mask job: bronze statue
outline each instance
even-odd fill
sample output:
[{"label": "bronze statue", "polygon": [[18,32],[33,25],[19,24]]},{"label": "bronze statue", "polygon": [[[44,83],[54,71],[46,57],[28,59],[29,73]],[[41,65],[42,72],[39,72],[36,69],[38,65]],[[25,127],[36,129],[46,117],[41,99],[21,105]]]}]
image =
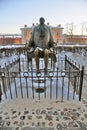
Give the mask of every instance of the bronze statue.
[{"label": "bronze statue", "polygon": [[46,75],[48,72],[48,61],[49,55],[51,51],[50,48],[54,47],[53,46],[54,41],[52,33],[51,28],[45,24],[45,20],[42,16],[39,21],[40,23],[39,25],[35,26],[32,32],[32,34],[29,42],[29,46],[33,46],[34,48],[35,62],[36,60],[37,73],[41,72],[39,70],[39,58],[42,57],[44,58],[44,62],[45,66],[44,71]]}]

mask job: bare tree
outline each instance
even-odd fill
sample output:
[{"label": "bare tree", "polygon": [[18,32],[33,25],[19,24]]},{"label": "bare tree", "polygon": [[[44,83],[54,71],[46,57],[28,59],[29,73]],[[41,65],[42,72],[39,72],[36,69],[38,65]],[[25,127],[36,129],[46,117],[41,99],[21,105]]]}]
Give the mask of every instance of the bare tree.
[{"label": "bare tree", "polygon": [[85,35],[87,32],[87,22],[82,22],[81,25],[81,35]]},{"label": "bare tree", "polygon": [[66,26],[66,34],[73,36],[71,35],[73,35],[75,30],[75,26],[73,22],[71,23],[67,23]]}]

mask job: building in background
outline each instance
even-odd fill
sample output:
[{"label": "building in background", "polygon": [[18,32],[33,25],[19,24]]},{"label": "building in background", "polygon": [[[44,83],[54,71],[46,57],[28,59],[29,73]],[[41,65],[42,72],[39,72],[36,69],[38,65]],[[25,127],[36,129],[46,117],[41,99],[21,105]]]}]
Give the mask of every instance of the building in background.
[{"label": "building in background", "polygon": [[[28,43],[32,33],[33,28],[38,25],[38,23],[34,24],[34,22],[31,27],[26,26],[28,25],[24,25],[24,27],[19,30],[21,30],[21,34],[0,34],[0,45],[10,45],[19,44],[23,44]],[[54,39],[55,42],[59,44],[63,43],[64,44],[87,44],[87,35],[73,35],[75,34],[71,35],[63,34],[63,29],[65,28],[61,27],[60,23],[58,26],[50,26],[50,25],[48,22],[47,25],[51,27]]]},{"label": "building in background", "polygon": [[22,38],[21,34],[0,34],[0,45],[7,45],[20,44],[22,43]]},{"label": "building in background", "polygon": [[64,43],[67,44],[65,43],[70,44],[87,44],[87,35],[70,35],[64,34],[63,37],[63,43]]},{"label": "building in background", "polygon": [[[63,26],[62,28],[60,23],[59,25],[55,27],[49,25],[51,24],[47,23],[47,25],[51,27],[54,39],[55,43],[56,42],[62,43],[63,41]],[[21,28],[22,40],[23,45],[24,44],[28,42],[32,33],[33,28],[38,25],[38,23],[34,24],[34,22],[31,27],[29,27],[26,25],[25,24],[23,28]]]}]

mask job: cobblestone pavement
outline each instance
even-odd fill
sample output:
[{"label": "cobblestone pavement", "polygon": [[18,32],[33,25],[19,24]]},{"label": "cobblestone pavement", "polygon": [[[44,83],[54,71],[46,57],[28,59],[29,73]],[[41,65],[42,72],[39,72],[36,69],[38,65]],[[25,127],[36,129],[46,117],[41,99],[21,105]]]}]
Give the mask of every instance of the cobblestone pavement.
[{"label": "cobblestone pavement", "polygon": [[87,101],[85,100],[81,100],[83,101],[78,103],[74,103],[68,102],[70,103],[55,101],[44,101],[46,102],[40,101],[29,101],[25,100],[23,101],[17,101],[5,102],[1,104],[0,109],[0,130],[44,130],[42,129],[47,130],[87,130]]}]

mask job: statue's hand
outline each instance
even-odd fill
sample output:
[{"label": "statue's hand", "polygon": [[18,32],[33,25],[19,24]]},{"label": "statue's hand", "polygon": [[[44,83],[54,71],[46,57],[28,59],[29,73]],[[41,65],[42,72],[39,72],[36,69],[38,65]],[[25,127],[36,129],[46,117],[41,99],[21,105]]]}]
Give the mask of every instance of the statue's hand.
[{"label": "statue's hand", "polygon": [[26,42],[25,47],[28,53],[32,53],[34,50],[34,48],[30,46],[29,47],[29,43],[27,43]]},{"label": "statue's hand", "polygon": [[53,48],[51,46],[50,51],[53,52]]},{"label": "statue's hand", "polygon": [[28,48],[29,47],[27,42],[26,44],[25,42],[25,47]]}]

